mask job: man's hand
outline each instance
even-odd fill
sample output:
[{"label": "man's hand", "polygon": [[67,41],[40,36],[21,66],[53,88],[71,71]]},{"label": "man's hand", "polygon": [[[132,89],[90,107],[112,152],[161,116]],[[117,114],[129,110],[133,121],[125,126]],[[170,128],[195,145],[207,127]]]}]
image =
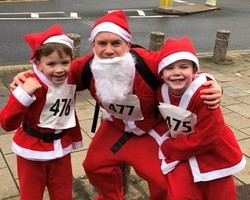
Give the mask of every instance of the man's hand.
[{"label": "man's hand", "polygon": [[22,86],[24,82],[25,82],[27,78],[26,76],[30,75],[28,74],[32,74],[34,73],[33,70],[26,70],[28,71],[18,73],[13,79],[13,81],[9,86],[10,91],[12,91],[19,85],[21,85]]},{"label": "man's hand", "polygon": [[210,80],[211,81],[207,81],[202,85],[206,86],[210,86],[210,88],[199,91],[201,92],[201,98],[204,99],[204,103],[208,106],[209,109],[215,109],[220,105],[222,93],[222,89],[221,87],[216,81]]}]

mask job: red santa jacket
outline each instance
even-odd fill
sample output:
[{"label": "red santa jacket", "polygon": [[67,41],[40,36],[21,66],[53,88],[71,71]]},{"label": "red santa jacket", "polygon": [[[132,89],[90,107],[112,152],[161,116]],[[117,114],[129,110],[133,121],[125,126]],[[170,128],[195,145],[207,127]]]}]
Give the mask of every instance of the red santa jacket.
[{"label": "red santa jacket", "polygon": [[[176,160],[180,161],[185,160],[189,160],[190,168],[195,182],[212,180],[234,174],[242,170],[246,163],[245,159],[234,135],[230,128],[225,124],[220,107],[214,110],[209,110],[200,97],[200,91],[205,87],[201,85],[208,79],[204,76],[201,76],[194,81],[192,83],[183,95],[179,97],[174,96],[169,93],[168,88],[165,84],[157,91],[157,95],[159,102],[163,102],[167,104],[171,104],[181,108],[191,113],[182,120],[178,120],[178,113],[175,119],[171,116],[167,114],[164,118],[168,121],[168,127],[171,123],[169,139],[166,139],[161,146],[162,151],[167,160]],[[192,125],[190,117],[192,115],[196,122]],[[166,126],[166,120],[160,126]],[[171,131],[175,132],[175,136],[171,135]]]},{"label": "red santa jacket", "polygon": [[[41,80],[37,74],[30,75],[36,78],[40,83],[43,87],[38,89],[34,92],[35,100],[30,100],[31,97],[25,93],[19,87],[19,92],[12,94],[11,92],[8,102],[2,110],[0,114],[0,120],[2,128],[9,131],[17,130],[13,138],[12,146],[12,150],[17,154],[25,158],[32,160],[49,160],[58,158],[70,153],[73,149],[77,149],[83,146],[81,133],[79,124],[77,119],[75,115],[76,126],[62,131],[66,131],[66,134],[61,138],[49,143],[25,133],[21,124],[24,123],[29,127],[41,133],[54,133],[62,130],[56,130],[49,128],[43,128],[38,126],[41,112],[45,106],[46,98],[48,87],[45,82]],[[70,109],[74,109],[73,107]]]},{"label": "red santa jacket", "polygon": [[[156,91],[152,90],[148,84],[145,81],[138,71],[136,71],[134,80],[133,89],[133,93],[139,98],[141,110],[143,116],[143,120],[125,120],[119,119],[113,116],[112,117],[113,125],[118,127],[119,129],[128,131],[132,131],[134,134],[139,135],[143,134],[151,129],[154,125],[158,123],[159,119],[160,118],[156,119],[155,115],[156,107],[157,109]],[[83,85],[83,81],[82,81],[85,77],[82,76],[84,69],[85,65],[88,60],[93,54],[90,54],[85,56],[78,59],[74,60],[71,66],[71,71],[75,82],[78,87],[77,90],[82,90],[87,88],[87,86]],[[133,50],[137,52],[144,61],[148,67],[153,73],[157,78],[157,57],[159,56],[158,52],[149,52],[142,48],[133,48]],[[91,78],[90,88],[90,92],[94,99],[98,102],[98,100],[95,94],[95,87],[94,78]],[[102,106],[100,101],[99,104]]]}]

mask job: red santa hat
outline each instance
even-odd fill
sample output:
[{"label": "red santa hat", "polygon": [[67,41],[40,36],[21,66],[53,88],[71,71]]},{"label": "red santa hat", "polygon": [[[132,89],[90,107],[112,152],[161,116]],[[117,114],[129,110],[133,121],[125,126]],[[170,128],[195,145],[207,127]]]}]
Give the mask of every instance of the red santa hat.
[{"label": "red santa hat", "polygon": [[158,70],[159,75],[161,71],[167,66],[179,60],[186,59],[194,62],[196,66],[197,72],[199,69],[199,63],[198,59],[196,55],[196,52],[191,41],[188,37],[183,37],[178,39],[170,38],[165,42],[161,49],[161,55],[159,59]]},{"label": "red santa hat", "polygon": [[91,35],[89,39],[92,43],[93,42],[97,34],[101,32],[110,32],[118,35],[128,42],[131,42],[132,36],[129,27],[127,19],[125,14],[124,11],[120,10],[116,11],[114,11],[107,14],[97,20],[92,28]]},{"label": "red santa hat", "polygon": [[64,44],[73,49],[73,40],[72,40],[64,34],[64,33],[60,25],[58,24],[56,24],[54,25],[48,29],[42,32],[37,33],[33,33],[25,35],[24,34],[24,38],[29,45],[32,50],[32,54],[30,58],[31,62],[32,61],[35,59],[38,47],[44,44],[49,43],[59,43]]}]

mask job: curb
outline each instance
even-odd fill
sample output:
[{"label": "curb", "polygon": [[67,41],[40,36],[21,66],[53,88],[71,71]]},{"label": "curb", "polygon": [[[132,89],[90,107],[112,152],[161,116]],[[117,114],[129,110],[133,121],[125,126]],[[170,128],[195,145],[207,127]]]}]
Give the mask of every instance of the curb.
[{"label": "curb", "polygon": [[[12,65],[0,66],[0,77],[6,75],[13,74],[24,71],[31,69],[32,69],[32,65],[30,64],[24,64],[22,65]],[[235,50],[229,51],[227,52],[227,56],[229,57],[236,54],[242,54],[240,55],[250,54],[250,49],[245,49],[247,50]],[[198,58],[202,58],[211,57],[213,56],[213,52],[207,52],[205,53],[197,53]]]},{"label": "curb", "polygon": [[28,64],[30,65],[12,65],[4,66],[0,66],[0,76],[4,76],[6,75],[13,74],[24,71],[31,69],[32,69],[32,65]]},{"label": "curb", "polygon": [[[247,50],[232,50],[227,52],[227,56],[229,56],[237,54],[242,54],[240,55],[248,54],[250,53],[250,49],[245,49]],[[211,57],[213,56],[213,52],[208,52],[204,53],[197,53],[197,56],[201,58],[204,57]]]},{"label": "curb", "polygon": [[155,9],[155,12],[170,15],[183,15],[194,14],[198,13],[212,11],[221,9],[219,7],[215,6],[211,6],[203,4],[194,4],[194,5],[176,6],[174,6],[170,8],[160,7]]}]

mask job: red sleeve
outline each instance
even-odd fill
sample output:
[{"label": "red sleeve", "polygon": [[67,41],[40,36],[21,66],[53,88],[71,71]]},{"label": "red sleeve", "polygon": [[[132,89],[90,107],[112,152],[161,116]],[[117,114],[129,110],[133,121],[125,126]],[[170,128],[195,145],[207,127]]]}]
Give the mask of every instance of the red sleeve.
[{"label": "red sleeve", "polygon": [[[28,112],[30,112],[29,107],[25,106],[11,93],[7,102],[3,108],[0,112],[0,123],[3,129],[7,131],[11,131],[15,130],[20,127],[20,126],[24,120]],[[31,74],[26,77],[32,77],[37,78],[42,85],[44,85],[37,76],[36,74]],[[38,96],[36,94],[42,90],[39,89],[34,92],[35,97],[36,96]]]},{"label": "red sleeve", "polygon": [[143,48],[133,48],[133,50],[137,52],[144,61],[145,63],[151,71],[155,76],[157,78],[161,81],[161,79],[159,75],[158,74],[158,61],[160,54],[160,52],[158,51],[149,51]]},{"label": "red sleeve", "polygon": [[11,94],[7,103],[0,113],[0,120],[2,128],[7,131],[13,131],[20,127],[21,124],[24,120],[24,118],[29,108],[23,105],[17,100],[13,94]]},{"label": "red sleeve", "polygon": [[75,60],[71,63],[70,73],[68,78],[71,83],[73,82],[74,83],[77,85],[77,91],[80,91],[85,89],[88,87],[85,85],[83,85],[83,79],[86,78],[82,76],[83,74],[84,69],[85,65],[90,58],[93,54],[92,53],[80,58],[79,58]]},{"label": "red sleeve", "polygon": [[[189,135],[179,135],[177,138],[173,139],[172,138],[167,140],[163,143],[161,148],[163,152],[167,159],[174,160],[186,160],[193,156],[201,154],[214,148],[218,143],[224,130],[225,123],[223,117],[220,107],[214,110],[209,110],[200,98],[200,95],[197,94],[196,101],[192,101],[192,106],[190,107],[195,107],[197,116],[197,122],[194,128],[194,132]],[[200,89],[198,92],[199,93]]]}]

